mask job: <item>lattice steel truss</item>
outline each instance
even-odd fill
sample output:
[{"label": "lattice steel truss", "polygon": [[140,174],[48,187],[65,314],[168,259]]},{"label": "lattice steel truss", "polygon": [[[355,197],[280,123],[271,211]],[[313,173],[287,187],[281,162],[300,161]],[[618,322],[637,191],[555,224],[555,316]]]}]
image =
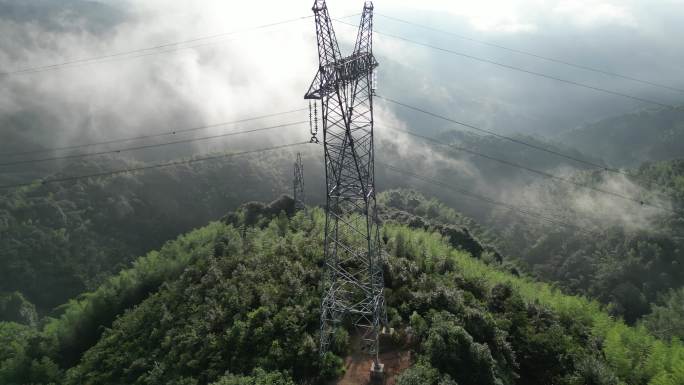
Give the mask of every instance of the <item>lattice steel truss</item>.
[{"label": "lattice steel truss", "polygon": [[359,330],[364,347],[378,363],[379,337],[381,327],[387,324],[383,289],[384,285],[381,260],[374,174],[373,112],[373,73],[378,64],[372,52],[373,4],[369,1],[365,3],[353,53],[347,57],[341,56],[325,0],[316,0],[314,6],[319,58],[319,69],[304,99],[321,99],[326,171],[327,203],[326,209],[324,294],[321,311],[321,353],[328,351],[333,330],[348,316]]},{"label": "lattice steel truss", "polygon": [[301,153],[297,153],[296,160],[294,164],[293,192],[295,205],[295,210],[299,211],[305,208],[304,178],[303,171],[303,165],[301,155]]}]

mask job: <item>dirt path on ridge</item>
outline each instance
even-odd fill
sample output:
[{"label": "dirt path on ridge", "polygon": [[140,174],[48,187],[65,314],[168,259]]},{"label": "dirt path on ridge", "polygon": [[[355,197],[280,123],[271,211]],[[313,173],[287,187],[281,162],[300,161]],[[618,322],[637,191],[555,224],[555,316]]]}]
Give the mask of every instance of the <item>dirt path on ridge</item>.
[{"label": "dirt path on ridge", "polygon": [[[368,355],[361,353],[349,355],[345,360],[345,365],[346,371],[343,377],[330,385],[364,385],[369,384],[369,377],[372,360]],[[413,362],[410,350],[394,350],[379,354],[380,362],[385,364],[385,385],[395,385],[397,376],[404,370],[410,367]]]}]

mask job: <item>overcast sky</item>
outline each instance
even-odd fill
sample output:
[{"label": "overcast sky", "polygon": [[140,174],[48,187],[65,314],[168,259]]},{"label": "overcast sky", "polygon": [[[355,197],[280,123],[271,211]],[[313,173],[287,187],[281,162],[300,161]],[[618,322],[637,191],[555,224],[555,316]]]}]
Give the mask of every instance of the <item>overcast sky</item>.
[{"label": "overcast sky", "polygon": [[[244,29],[312,14],[310,0],[225,1],[154,0],[85,2],[78,0],[0,0],[0,69],[10,71],[131,50],[229,32],[239,33],[188,43],[171,52],[143,51],[144,57],[117,57],[97,63],[35,73],[0,76],[0,119],[4,130],[20,130],[31,140],[43,145],[116,137],[133,132],[144,133],[197,126],[307,106],[302,98],[317,68],[313,19],[245,32]],[[560,65],[442,34],[397,23],[381,15],[390,15],[484,41],[684,89],[683,1],[601,1],[481,0],[476,2],[381,0],[375,2],[376,29],[497,62],[669,104],[681,104],[684,94]],[[421,47],[380,35],[375,38],[375,51],[380,63],[379,94],[413,103],[492,130],[538,132],[549,135],[606,117],[646,108],[653,105],[577,87]],[[440,128],[441,123],[378,102],[378,123],[402,121],[417,128]],[[361,12],[363,1],[329,0],[328,5],[334,18]],[[306,139],[306,126],[262,135],[258,140],[296,141]],[[335,28],[343,50],[355,36],[354,28],[338,23]],[[305,112],[250,125],[255,126],[308,119]],[[208,132],[224,132],[227,128],[216,128]],[[208,149],[221,150],[222,143]]]}]

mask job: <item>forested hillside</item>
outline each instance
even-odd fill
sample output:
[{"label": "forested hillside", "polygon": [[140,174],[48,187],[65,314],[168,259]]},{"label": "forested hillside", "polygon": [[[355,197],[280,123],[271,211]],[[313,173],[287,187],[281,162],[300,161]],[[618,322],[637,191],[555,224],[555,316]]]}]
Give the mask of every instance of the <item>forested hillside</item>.
[{"label": "forested hillside", "polygon": [[[490,227],[486,229],[459,215],[454,211],[435,201],[429,204],[420,194],[403,191],[394,191],[386,193],[381,201],[391,207],[420,215],[429,215],[446,224],[454,219],[486,243],[497,248],[505,256],[504,260],[515,265],[515,269],[528,272],[542,280],[555,282],[570,292],[587,295],[608,305],[611,313],[633,323],[651,311],[651,303],[662,303],[667,293],[680,287],[684,281],[684,271],[680,268],[684,263],[683,239],[678,237],[684,230],[681,218],[667,216],[654,229],[626,229],[616,225],[597,229],[592,232],[579,231],[574,227],[551,226],[547,223],[507,210],[493,211],[485,222]],[[560,190],[551,192],[561,200],[569,192]],[[583,219],[567,216],[564,220],[582,223]],[[445,217],[437,216],[438,208],[451,214]],[[678,322],[678,315],[672,314],[671,322]],[[668,334],[683,338],[684,334]],[[596,228],[587,223],[586,228]]]},{"label": "forested hillside", "polygon": [[[401,178],[401,174],[387,173],[386,184],[392,187],[410,186],[475,219],[489,238],[506,256],[524,262],[523,270],[533,273],[542,280],[556,282],[572,292],[588,295],[610,305],[610,312],[633,323],[650,312],[652,303],[660,303],[669,291],[679,289],[684,283],[682,265],[684,261],[684,225],[681,213],[684,209],[682,160],[647,163],[639,168],[615,173],[571,167],[563,162],[512,145],[503,145],[498,141],[468,139],[468,135],[454,136],[450,134],[444,137],[447,142],[518,164],[534,164],[535,173],[458,151],[451,151],[445,146],[434,146],[433,161],[416,162],[414,173],[422,175],[420,170],[430,167],[430,177],[440,183],[430,183],[414,178]],[[502,205],[488,203],[473,196],[500,202]]]},{"label": "forested hillside", "polygon": [[[265,200],[289,188],[290,167],[274,168],[268,164],[283,164],[278,155],[255,158],[237,158],[221,162],[207,162],[169,168],[152,169],[144,173],[47,184],[36,183],[32,186],[0,192],[0,292],[20,292],[44,314],[56,306],[86,290],[92,290],[110,275],[129,265],[135,257],[155,248],[185,232],[214,220],[248,200]],[[52,177],[91,174],[113,169],[124,169],[137,164],[113,159],[72,164],[63,172]]]},{"label": "forested hillside", "polygon": [[607,119],[566,132],[559,136],[558,140],[582,151],[600,157],[614,167],[638,167],[642,162],[670,160],[680,158],[684,152],[684,107],[672,108],[653,109]]},{"label": "forested hillside", "polygon": [[[505,212],[493,213],[491,219],[485,222],[501,230],[501,248],[508,253],[513,253],[528,264],[542,279],[556,281],[573,292],[584,293],[610,305],[612,312],[633,322],[650,311],[650,304],[669,291],[680,288],[684,282],[684,244],[680,234],[684,234],[684,223],[680,214],[683,206],[681,184],[682,175],[681,160],[644,166],[633,174],[634,180],[664,194],[672,205],[666,210],[651,209],[629,210],[620,206],[614,206],[604,211],[598,211],[598,205],[591,205],[591,210],[596,210],[593,216],[588,210],[581,212],[563,208],[564,203],[574,199],[573,189],[558,187],[549,189],[542,197],[561,209],[555,212],[555,217],[577,225],[585,231],[561,226],[550,226]],[[600,187],[605,178],[596,172],[577,175],[582,180]],[[594,193],[592,199],[602,202]]]},{"label": "forested hillside", "polygon": [[[291,189],[288,156],[284,154],[258,161],[254,158],[237,159],[224,163],[195,164],[176,168],[151,170],[144,174],[40,185],[9,191],[0,196],[0,261],[7,267],[0,272],[0,292],[21,294],[28,306],[35,305],[39,313],[44,314],[83,291],[93,289],[111,274],[128,265],[134,257],[161,245],[164,241],[219,217],[246,200],[265,199]],[[587,192],[573,186],[537,180],[481,163],[473,163],[481,173],[499,175],[497,188],[510,189],[502,201],[514,201],[518,207],[542,207],[541,213],[574,225],[568,227],[556,225],[471,199],[438,186],[412,180],[380,168],[379,179],[384,187],[411,185],[428,196],[438,197],[449,206],[467,214],[470,218],[454,213],[445,223],[457,223],[499,250],[506,260],[517,265],[516,269],[533,274],[543,280],[556,282],[571,292],[588,295],[610,305],[610,312],[633,323],[651,311],[652,304],[664,305],[668,293],[681,287],[684,280],[680,267],[684,260],[681,237],[683,225],[680,217],[646,207],[648,215],[641,215],[642,209],[617,206],[601,194]],[[653,195],[634,195],[648,201],[664,202],[674,210],[681,210],[684,193],[682,161],[645,164],[615,185],[617,179],[600,172],[575,171],[573,178],[576,182],[607,189],[623,186],[636,189],[638,194],[654,191]],[[446,164],[433,169],[439,179],[457,186],[478,186],[473,179]],[[318,184],[321,171],[312,157],[307,157],[308,198],[311,203],[322,203]],[[112,161],[103,163],[80,163],[70,167],[69,175],[85,174],[105,168],[123,167],[130,164]],[[507,155],[512,161],[521,161],[530,155],[520,152]],[[488,152],[496,153],[493,143],[482,141],[479,145]],[[18,319],[17,309],[0,314],[5,319]],[[396,208],[416,214],[407,202]],[[462,160],[455,154],[444,153],[449,159]],[[559,164],[537,159],[552,168]],[[499,155],[503,155],[509,147],[502,147]],[[417,215],[432,215],[424,210]],[[268,164],[282,164],[274,169]],[[485,189],[484,196],[492,193]]]},{"label": "forested hillside", "polygon": [[[353,330],[341,328],[336,332],[333,352],[320,357],[317,348],[320,269],[324,213],[317,208],[288,217],[292,201],[285,199],[268,206],[251,203],[223,220],[192,232],[139,259],[134,266],[112,277],[97,290],[67,304],[61,318],[42,320],[40,328],[0,322],[0,384],[92,383],[165,384],[268,384],[319,383],[339,377],[344,370],[343,358],[353,350]],[[395,330],[390,349],[412,352],[411,368],[398,375],[397,384],[624,384],[675,385],[684,382],[684,348],[679,341],[665,342],[653,338],[642,328],[631,328],[609,317],[598,304],[582,298],[566,296],[547,285],[512,275],[471,256],[456,239],[432,231],[453,213],[436,211],[438,206],[432,206],[433,219],[416,217],[411,228],[390,219],[381,231],[387,253],[384,266],[390,324]]]}]

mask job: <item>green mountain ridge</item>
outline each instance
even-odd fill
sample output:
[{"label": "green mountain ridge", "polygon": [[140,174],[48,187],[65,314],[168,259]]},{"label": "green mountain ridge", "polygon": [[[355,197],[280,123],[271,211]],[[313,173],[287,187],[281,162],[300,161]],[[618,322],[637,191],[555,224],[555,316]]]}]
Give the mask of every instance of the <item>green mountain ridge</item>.
[{"label": "green mountain ridge", "polygon": [[[442,187],[420,182],[402,181],[428,196],[437,198],[447,206],[476,219],[480,232],[504,255],[521,263],[522,269],[547,282],[555,282],[570,292],[589,296],[611,306],[611,312],[633,323],[650,312],[652,303],[660,302],[659,297],[670,291],[679,289],[684,281],[681,267],[684,263],[684,223],[678,214],[684,207],[684,171],[681,160],[646,163],[639,169],[628,171],[626,176],[616,177],[601,171],[576,171],[567,177],[586,189],[567,183],[556,183],[543,180],[528,181],[523,185],[508,183],[508,189],[500,187],[502,201],[562,223],[556,224],[503,207],[487,206],[474,199],[468,199]],[[477,192],[472,186],[476,184],[456,170],[434,168],[438,180],[450,181],[451,185]],[[592,190],[617,191],[624,185],[625,195],[664,206],[672,210],[655,210]],[[490,191],[481,194],[486,197],[492,195]]]},{"label": "green mountain ridge", "polygon": [[[129,384],[300,384],[317,383],[340,376],[344,369],[341,358],[350,353],[351,330],[338,329],[332,353],[319,357],[317,350],[318,311],[320,303],[320,275],[324,213],[317,208],[288,217],[286,210],[276,215],[274,208],[288,208],[287,200],[272,206],[250,204],[224,220],[229,223],[215,222],[166,244],[159,252],[151,252],[96,290],[67,305],[61,318],[42,321],[42,329],[0,322],[0,383]],[[650,336],[644,328],[631,328],[607,315],[598,304],[577,296],[567,296],[550,286],[508,273],[506,268],[486,258],[486,250],[478,260],[462,249],[470,249],[473,243],[462,244],[436,230],[444,226],[440,220],[454,216],[453,212],[436,212],[437,207],[421,201],[418,206],[432,211],[432,219],[414,216],[412,228],[390,219],[381,231],[388,254],[384,267],[390,324],[397,332],[392,345],[415,352],[413,366],[398,377],[398,384],[624,384],[675,385],[684,381],[684,347],[677,339],[668,344]],[[89,333],[102,336],[89,340],[82,337]],[[388,209],[386,215],[398,217]]]},{"label": "green mountain ridge", "polygon": [[[0,296],[16,292],[35,305],[39,314],[58,314],[53,308],[84,291],[93,290],[111,274],[125,267],[138,255],[161,246],[166,241],[213,220],[247,200],[266,200],[290,189],[288,154],[274,154],[264,158],[236,158],[228,162],[200,164],[169,169],[151,170],[144,174],[31,186],[0,195],[0,262],[5,268],[0,271]],[[491,258],[497,259],[504,254],[506,262],[515,264],[515,271],[533,273],[541,280],[557,283],[570,292],[590,296],[610,305],[614,315],[624,317],[633,323],[650,312],[653,305],[667,302],[662,296],[681,287],[682,239],[676,237],[684,230],[684,223],[677,216],[663,217],[648,231],[623,229],[619,224],[603,227],[565,207],[576,189],[542,185],[541,189],[556,198],[547,204],[557,209],[548,215],[603,235],[595,238],[569,228],[548,225],[509,210],[482,206],[447,190],[423,183],[411,183],[399,174],[378,174],[385,187],[410,186],[477,220],[454,214],[442,221],[465,228],[469,235],[497,249]],[[684,186],[681,160],[646,164],[634,173],[636,182],[673,197],[674,208],[682,207]],[[312,157],[306,159],[308,201],[313,204],[321,201],[319,186],[311,182],[321,179]],[[111,161],[76,163],[69,173],[90,173],[117,166],[129,166],[129,162]],[[407,201],[394,208],[419,217],[430,217],[430,211],[446,209],[438,203],[426,204],[418,213]],[[606,176],[596,172],[581,171],[573,177],[583,183],[600,185]],[[453,173],[447,169],[435,168],[441,179],[449,180]],[[454,185],[470,183],[455,172]],[[0,312],[0,319],[17,319],[16,313],[5,317]],[[385,204],[392,206],[391,199],[386,199]],[[166,192],[161,199],[157,191]]]},{"label": "green mountain ridge", "polygon": [[[123,175],[42,185],[38,183],[32,186],[4,191],[0,196],[0,267],[0,293],[18,291],[36,306],[41,314],[49,314],[53,308],[84,291],[94,289],[110,275],[127,266],[135,257],[163,245],[166,241],[214,220],[248,200],[267,200],[289,187],[289,167],[273,168],[269,164],[283,164],[282,154],[257,158],[236,158],[220,162],[210,162],[170,168],[149,170],[143,174]],[[55,177],[98,173],[110,169],[123,169],[140,164],[114,159],[107,159],[89,162],[76,162]]]},{"label": "green mountain ridge", "polygon": [[[684,176],[680,159],[648,164],[632,172],[634,182],[646,187],[649,195],[644,195],[642,199],[649,201],[656,197],[665,196],[670,197],[672,211],[659,211],[647,220],[643,218],[643,208],[633,205],[630,210],[615,205],[613,211],[591,216],[563,206],[576,197],[575,189],[562,186],[549,187],[544,196],[549,198],[548,204],[557,210],[549,215],[589,231],[585,233],[569,227],[551,226],[506,211],[493,212],[489,219],[480,222],[498,229],[498,246],[505,254],[514,255],[526,265],[525,270],[536,274],[539,279],[549,282],[556,282],[570,292],[587,295],[609,305],[613,314],[622,317],[633,323],[650,311],[651,304],[658,301],[659,296],[681,287],[684,279],[681,267],[684,262],[684,244],[680,236],[684,231],[684,223],[678,213],[684,206],[681,180]],[[599,172],[586,172],[575,174],[576,181],[600,188],[607,177]],[[615,213],[619,214],[623,211],[628,217],[623,221],[612,222],[603,218]],[[584,194],[585,200],[597,200],[601,198],[600,194]],[[640,226],[628,227],[630,218],[634,220],[645,220]]]},{"label": "green mountain ridge", "polygon": [[653,109],[606,119],[562,134],[556,139],[560,142],[592,155],[600,157],[613,167],[636,167],[645,162],[654,161],[663,161],[681,157],[684,152],[684,107],[680,106],[676,108]]}]

